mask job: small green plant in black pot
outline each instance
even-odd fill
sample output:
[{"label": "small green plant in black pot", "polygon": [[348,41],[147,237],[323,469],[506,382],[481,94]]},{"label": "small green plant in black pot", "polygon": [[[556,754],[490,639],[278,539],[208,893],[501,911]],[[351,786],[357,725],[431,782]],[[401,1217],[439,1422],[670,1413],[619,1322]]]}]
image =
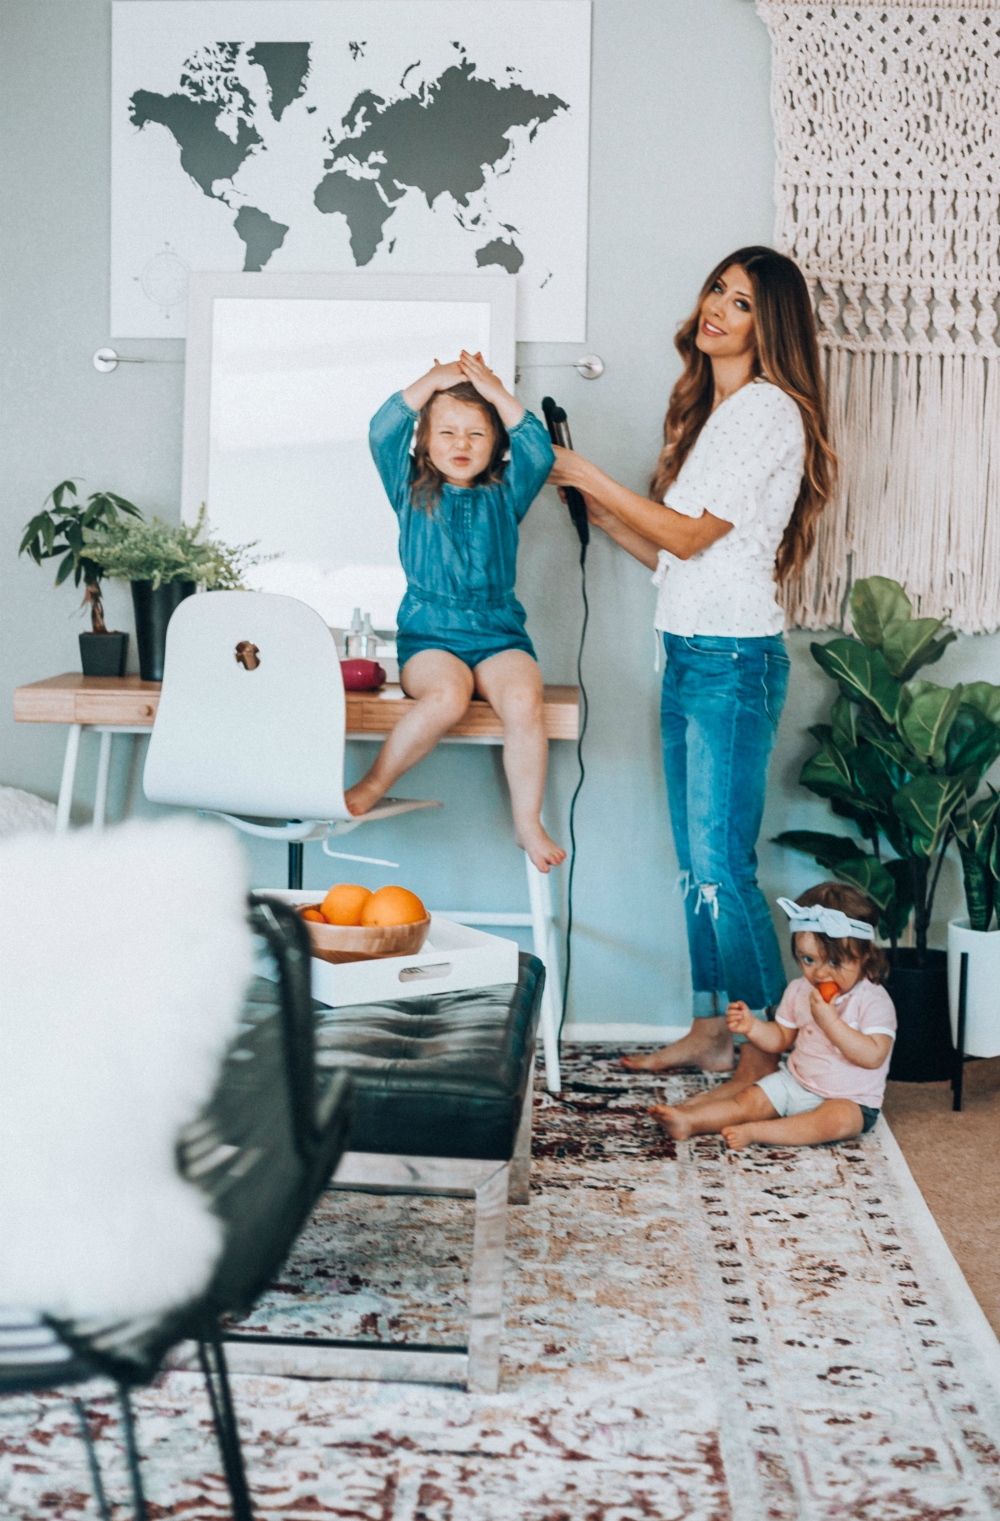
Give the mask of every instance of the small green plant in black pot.
[{"label": "small green plant in black pot", "polygon": [[[827,723],[810,729],[820,748],[804,764],[799,780],[812,791],[828,799],[834,813],[854,824],[857,837],[796,830],[780,834],[775,841],[813,857],[823,869],[865,891],[882,912],[882,936],[891,942],[893,970],[890,988],[901,1018],[891,1075],[906,1080],[930,1080],[950,1075],[951,1045],[947,1022],[946,952],[928,949],[927,941],[935,894],[945,854],[956,837],[962,853],[967,892],[973,888],[976,822],[990,799],[975,800],[987,770],[1000,755],[1000,687],[981,681],[949,688],[916,677],[918,671],[938,660],[955,637],[938,618],[913,619],[910,601],[899,583],[879,576],[856,582],[849,601],[856,638],[842,637],[810,646],[815,660],[840,688]],[[901,950],[897,942],[912,915],[915,945]]]},{"label": "small green plant in black pot", "polygon": [[112,492],[94,492],[83,502],[79,501],[76,483],[71,478],[58,484],[46,499],[43,509],[25,527],[18,554],[26,553],[38,564],[47,559],[60,558],[54,585],[59,586],[72,576],[76,586],[84,585],[83,606],[90,608],[91,632],[79,634],[83,673],[89,676],[118,676],[124,673],[127,656],[128,633],[108,630],[105,623],[100,585],[104,572],[89,553],[88,538],[97,530],[109,530],[122,525],[125,519],[141,519],[141,513],[135,505]]},{"label": "small green plant in black pot", "polygon": [[195,524],[170,525],[155,517],[148,521],[110,523],[88,539],[87,551],[105,576],[131,583],[142,680],[162,681],[167,624],[179,603],[198,589],[217,590],[241,589],[245,572],[264,558],[254,554],[255,544],[231,546],[202,536],[205,525],[204,507]]}]

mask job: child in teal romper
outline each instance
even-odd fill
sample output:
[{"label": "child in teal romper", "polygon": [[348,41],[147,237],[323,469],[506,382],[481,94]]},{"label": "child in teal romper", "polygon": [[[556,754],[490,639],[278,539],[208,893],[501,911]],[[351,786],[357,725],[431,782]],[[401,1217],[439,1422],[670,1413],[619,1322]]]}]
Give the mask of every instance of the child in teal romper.
[{"label": "child in teal romper", "polygon": [[464,352],[457,363],[440,365],[387,401],[372,420],[369,446],[400,525],[399,550],[409,586],[399,610],[397,639],[402,687],[415,702],[391,733],[369,773],[346,794],[351,813],[365,813],[405,771],[426,755],[464,714],[474,693],[487,699],[504,725],[504,759],[518,841],[541,872],[561,863],[566,854],[545,832],[540,817],[547,761],[542,679],[525,626],[525,612],[514,595],[519,524],[552,469],[554,455],[545,428],[509,394],[480,356]]}]

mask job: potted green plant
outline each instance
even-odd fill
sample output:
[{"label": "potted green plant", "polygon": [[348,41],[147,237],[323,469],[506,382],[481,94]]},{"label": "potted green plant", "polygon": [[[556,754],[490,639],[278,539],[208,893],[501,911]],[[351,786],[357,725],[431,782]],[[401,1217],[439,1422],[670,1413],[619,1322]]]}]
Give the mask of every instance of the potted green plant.
[{"label": "potted green plant", "polygon": [[233,546],[203,536],[205,513],[204,506],[195,524],[170,525],[155,517],[142,522],[110,522],[88,537],[86,551],[104,576],[129,582],[131,586],[142,680],[162,681],[167,624],[178,604],[201,586],[207,590],[240,589],[244,572],[264,558],[254,554],[255,543]]},{"label": "potted green plant", "polygon": [[127,632],[109,631],[105,625],[100,583],[104,572],[88,552],[87,537],[96,530],[117,528],[125,518],[141,519],[141,513],[135,505],[112,492],[94,492],[83,502],[79,501],[75,480],[69,479],[58,484],[44,501],[43,508],[25,527],[18,554],[27,553],[38,564],[47,559],[61,557],[54,585],[61,586],[72,574],[75,586],[84,585],[83,607],[90,608],[91,632],[79,634],[82,669],[86,676],[121,676],[125,670],[129,637]]},{"label": "potted green plant", "polygon": [[[841,688],[827,723],[810,729],[820,748],[804,764],[799,780],[812,791],[828,799],[834,812],[854,825],[860,838],[807,831],[785,831],[775,841],[813,857],[821,866],[863,890],[882,911],[882,934],[892,945],[891,991],[901,1020],[890,1075],[905,1080],[924,1081],[947,1077],[950,1069],[946,952],[928,948],[928,931],[943,860],[952,840],[969,828],[979,806],[974,800],[988,768],[1000,755],[1000,688],[984,681],[948,688],[917,678],[917,672],[938,660],[955,637],[938,618],[913,618],[909,599],[900,584],[880,576],[856,582],[849,601],[855,635],[811,645],[813,657]],[[912,915],[915,946],[901,949],[897,941]]]}]

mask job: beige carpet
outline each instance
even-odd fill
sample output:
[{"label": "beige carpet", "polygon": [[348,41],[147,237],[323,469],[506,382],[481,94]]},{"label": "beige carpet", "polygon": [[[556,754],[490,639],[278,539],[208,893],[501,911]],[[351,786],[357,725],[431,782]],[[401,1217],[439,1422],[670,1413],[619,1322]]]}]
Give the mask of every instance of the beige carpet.
[{"label": "beige carpet", "polygon": [[918,1084],[889,1082],[883,1110],[913,1175],[950,1248],[994,1330],[1000,1335],[1000,1167],[996,1161],[1000,1135],[1000,1057],[965,1064],[963,1112],[954,1114],[949,1083]]}]

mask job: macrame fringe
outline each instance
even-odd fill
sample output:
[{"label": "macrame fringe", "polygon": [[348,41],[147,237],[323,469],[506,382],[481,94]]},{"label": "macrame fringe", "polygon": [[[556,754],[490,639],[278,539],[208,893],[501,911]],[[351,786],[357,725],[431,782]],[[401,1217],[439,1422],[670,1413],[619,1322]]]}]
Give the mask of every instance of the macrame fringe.
[{"label": "macrame fringe", "polygon": [[790,623],[809,629],[841,625],[852,580],[872,575],[891,575],[908,589],[917,616],[943,617],[966,634],[994,631],[1000,623],[1000,362],[972,355],[866,353],[835,349],[827,351],[827,396],[832,438],[841,463],[836,495],[821,518],[816,549],[801,579],[788,585],[785,601]]},{"label": "macrame fringe", "polygon": [[816,551],[802,578],[785,591],[791,623],[818,629],[842,623],[852,581],[875,573],[902,581],[919,615],[943,617],[968,634],[1000,629],[1000,299],[1000,0],[899,0],[843,5],[824,0],[756,0],[772,40],[772,108],[776,136],[775,245],[796,260],[810,284],[825,361],[831,432],[841,465],[838,492],[821,519]]}]

